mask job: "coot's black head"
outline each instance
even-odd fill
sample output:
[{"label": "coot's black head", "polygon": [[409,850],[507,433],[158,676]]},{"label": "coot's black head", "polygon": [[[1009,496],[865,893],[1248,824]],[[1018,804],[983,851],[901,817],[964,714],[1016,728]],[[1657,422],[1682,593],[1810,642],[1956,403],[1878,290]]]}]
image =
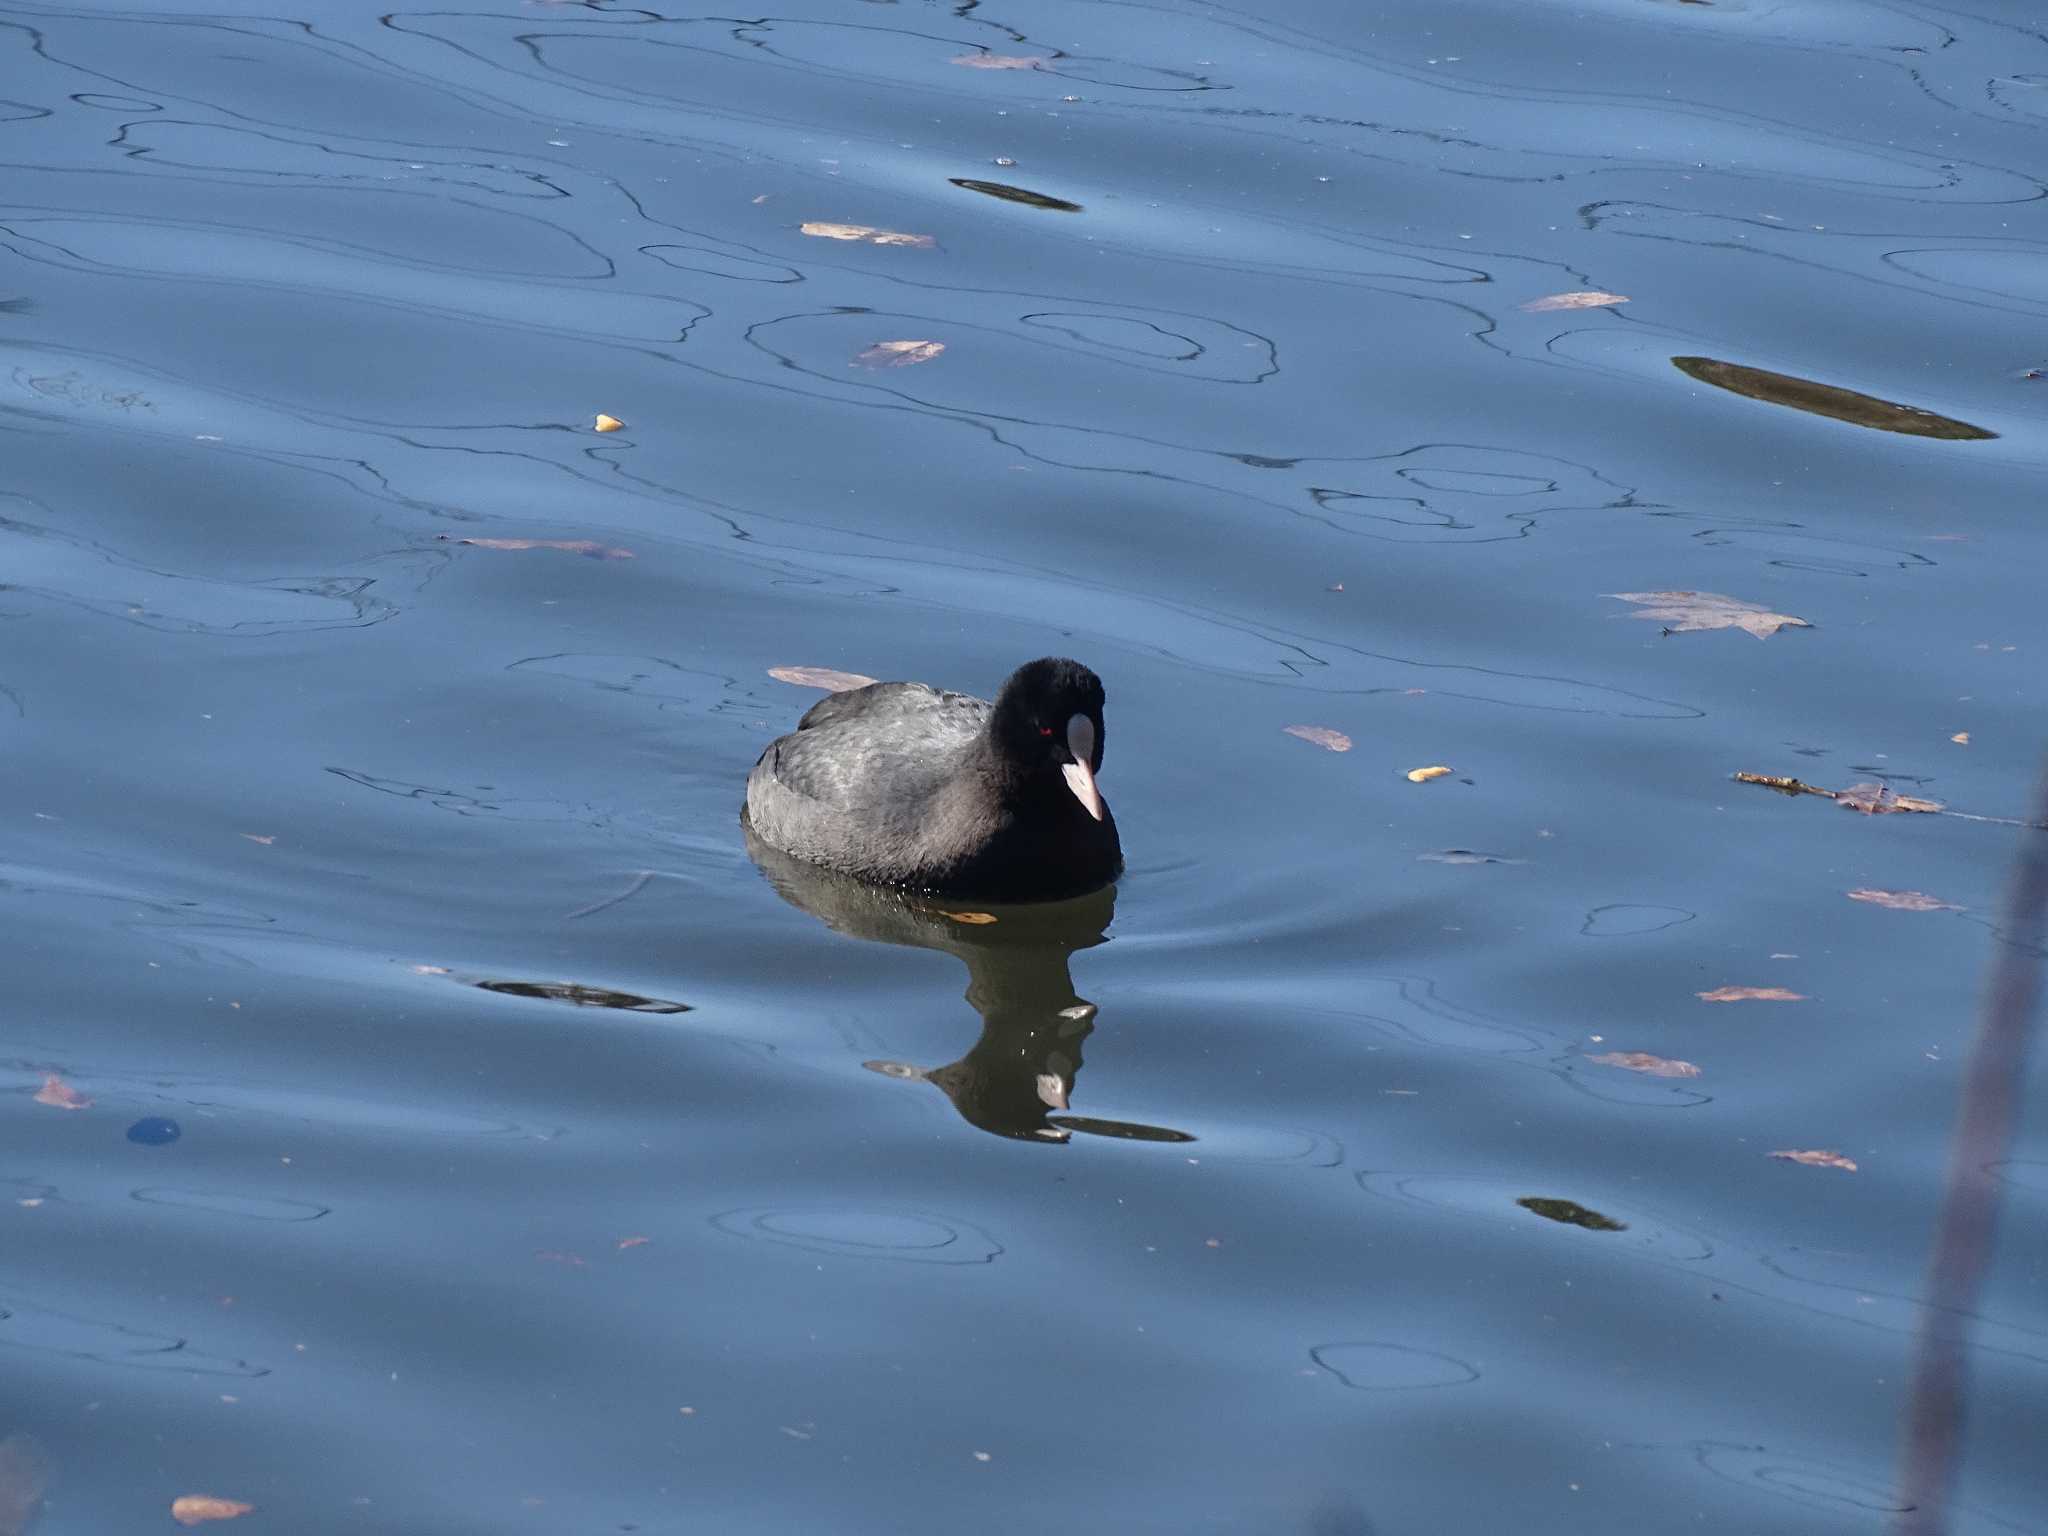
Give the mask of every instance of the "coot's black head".
[{"label": "coot's black head", "polygon": [[1006,761],[1030,774],[1059,772],[1075,797],[1094,819],[1101,821],[1105,811],[1094,781],[1102,763],[1105,735],[1103,715],[1105,696],[1101,680],[1085,666],[1066,658],[1045,658],[1025,664],[1006,681],[996,700],[991,729],[993,744]]}]

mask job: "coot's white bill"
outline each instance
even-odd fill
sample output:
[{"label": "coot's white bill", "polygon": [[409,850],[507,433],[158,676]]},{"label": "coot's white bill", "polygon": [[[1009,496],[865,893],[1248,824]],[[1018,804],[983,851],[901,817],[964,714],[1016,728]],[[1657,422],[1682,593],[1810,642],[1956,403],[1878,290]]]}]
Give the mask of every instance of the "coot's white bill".
[{"label": "coot's white bill", "polygon": [[1070,790],[1095,821],[1100,822],[1104,816],[1104,804],[1097,789],[1091,765],[1094,756],[1095,732],[1092,721],[1086,715],[1074,714],[1067,723],[1066,738],[1073,762],[1061,765],[1062,774]]}]

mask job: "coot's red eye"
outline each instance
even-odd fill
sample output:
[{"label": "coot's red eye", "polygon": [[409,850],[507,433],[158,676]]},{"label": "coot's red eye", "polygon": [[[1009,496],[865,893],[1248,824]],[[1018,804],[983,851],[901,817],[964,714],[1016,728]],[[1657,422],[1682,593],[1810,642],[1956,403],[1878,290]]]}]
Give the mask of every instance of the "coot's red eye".
[{"label": "coot's red eye", "polygon": [[1041,727],[1038,733],[1043,737],[1051,737],[1054,733],[1053,728],[1049,727]]}]

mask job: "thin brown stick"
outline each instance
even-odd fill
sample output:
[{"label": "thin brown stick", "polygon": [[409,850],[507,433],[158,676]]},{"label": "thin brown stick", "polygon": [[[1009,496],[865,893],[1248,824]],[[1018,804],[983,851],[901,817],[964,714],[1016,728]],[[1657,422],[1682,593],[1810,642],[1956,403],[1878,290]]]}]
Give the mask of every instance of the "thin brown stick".
[{"label": "thin brown stick", "polygon": [[1962,1448],[1971,1325],[1994,1245],[1999,1199],[1998,1163],[2007,1155],[2019,1113],[2020,1097],[2041,989],[2037,956],[2048,927],[2048,766],[2044,764],[2032,822],[2022,833],[2005,900],[2003,923],[1965,1073],[1930,1263],[1913,1373],[1902,1421],[1900,1530],[1910,1536],[1943,1536]]}]

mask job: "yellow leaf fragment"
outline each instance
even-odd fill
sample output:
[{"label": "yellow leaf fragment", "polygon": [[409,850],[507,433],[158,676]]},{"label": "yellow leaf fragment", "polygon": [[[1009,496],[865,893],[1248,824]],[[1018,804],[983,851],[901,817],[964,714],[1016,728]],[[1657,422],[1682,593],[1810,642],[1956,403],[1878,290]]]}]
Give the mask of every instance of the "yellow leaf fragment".
[{"label": "yellow leaf fragment", "polygon": [[185,1495],[174,1500],[171,1507],[172,1518],[182,1525],[191,1526],[212,1521],[236,1518],[253,1512],[254,1506],[247,1503],[211,1496]]},{"label": "yellow leaf fragment", "polygon": [[973,53],[952,58],[949,62],[958,66],[989,70],[1029,70],[1041,68],[1051,61],[1043,56],[1012,56],[989,53]]},{"label": "yellow leaf fragment", "polygon": [[594,430],[601,433],[616,432],[626,424],[621,420],[606,413],[600,413],[595,417]]},{"label": "yellow leaf fragment", "polygon": [[1797,1163],[1807,1166],[1824,1167],[1853,1172],[1858,1171],[1858,1164],[1853,1160],[1836,1152],[1823,1150],[1779,1150],[1768,1154],[1773,1158]]},{"label": "yellow leaf fragment", "polygon": [[1405,777],[1412,783],[1420,784],[1452,774],[1454,769],[1444,765],[1432,765],[1409,770]]},{"label": "yellow leaf fragment", "polygon": [[853,364],[877,368],[889,368],[911,366],[933,360],[945,351],[945,343],[929,340],[888,340],[878,342],[859,353],[853,360]]},{"label": "yellow leaf fragment", "polygon": [[1609,1052],[1587,1057],[1589,1061],[1656,1076],[1671,1077],[1697,1077],[1702,1070],[1694,1064],[1680,1060],[1662,1058],[1645,1052]]},{"label": "yellow leaf fragment", "polygon": [[36,1103],[67,1110],[81,1110],[93,1105],[93,1099],[80,1093],[69,1085],[57,1074],[46,1074],[43,1083],[33,1097]]},{"label": "yellow leaf fragment", "polygon": [[1630,617],[1662,621],[1669,633],[1739,628],[1762,640],[1784,627],[1812,627],[1806,619],[1775,613],[1757,604],[1716,593],[1678,590],[1671,591],[1607,594],[1615,599],[1640,605]]},{"label": "yellow leaf fragment", "polygon": [[1350,738],[1343,733],[1327,727],[1311,725],[1291,725],[1284,728],[1285,733],[1324,748],[1332,752],[1342,753],[1351,750],[1353,744]]},{"label": "yellow leaf fragment", "polygon": [[995,915],[977,911],[951,911],[940,909],[941,915],[960,923],[971,925],[985,925],[997,923],[998,919]]},{"label": "yellow leaf fragment", "polygon": [[1952,743],[1964,745],[1968,745],[1971,740],[1970,732],[1964,731],[1953,734],[1949,739]]},{"label": "yellow leaf fragment", "polygon": [[818,688],[830,692],[845,691],[870,685],[878,680],[867,676],[820,667],[786,666],[769,668],[768,675],[780,681],[794,685]]},{"label": "yellow leaf fragment", "polygon": [[1941,910],[1962,910],[1962,908],[1917,891],[1893,891],[1865,888],[1847,891],[1849,899],[1895,910],[1923,912]]},{"label": "yellow leaf fragment", "polygon": [[800,225],[800,232],[807,236],[887,246],[931,248],[936,245],[935,239],[928,235],[904,233],[866,226],[819,221],[806,221]]},{"label": "yellow leaf fragment", "polygon": [[1526,302],[1519,306],[1524,312],[1537,313],[1605,307],[1629,302],[1626,296],[1597,291],[1576,291],[1551,295]]},{"label": "yellow leaf fragment", "polygon": [[1743,1000],[1787,1001],[1806,1000],[1806,996],[1780,987],[1724,986],[1713,990],[1698,992],[1696,996],[1707,1002],[1729,1002]]}]

